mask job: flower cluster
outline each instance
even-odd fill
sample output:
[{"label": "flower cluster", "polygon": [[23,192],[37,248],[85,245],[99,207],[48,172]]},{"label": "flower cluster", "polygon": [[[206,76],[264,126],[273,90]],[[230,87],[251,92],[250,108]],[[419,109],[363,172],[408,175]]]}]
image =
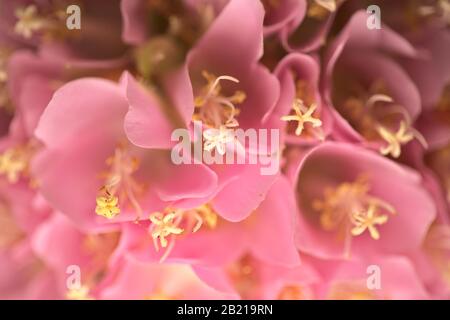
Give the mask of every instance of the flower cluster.
[{"label": "flower cluster", "polygon": [[[0,0],[0,298],[7,299],[450,299],[450,4],[449,0],[130,0],[68,1]],[[183,128],[191,153],[181,148],[173,132]],[[268,161],[275,161],[275,172],[263,174]],[[276,138],[264,136],[261,132],[276,132]],[[174,162],[174,153],[187,161]],[[78,18],[78,28],[68,26]],[[208,157],[227,161],[204,161]]]}]

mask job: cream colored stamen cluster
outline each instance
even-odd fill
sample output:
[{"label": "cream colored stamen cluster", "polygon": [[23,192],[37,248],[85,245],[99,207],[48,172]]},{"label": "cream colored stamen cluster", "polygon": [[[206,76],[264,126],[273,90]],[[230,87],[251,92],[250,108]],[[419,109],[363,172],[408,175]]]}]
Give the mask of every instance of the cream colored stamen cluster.
[{"label": "cream colored stamen cluster", "polygon": [[0,175],[4,175],[10,183],[17,183],[21,177],[25,177],[28,175],[29,163],[34,153],[34,150],[30,143],[9,148],[4,151],[0,155]]},{"label": "cream colored stamen cluster", "polygon": [[69,34],[68,33],[64,23],[67,16],[64,8],[62,8],[55,2],[55,8],[50,8],[46,7],[46,10],[41,12],[36,5],[32,4],[25,6],[18,7],[15,12],[16,22],[14,28],[14,32],[18,35],[26,39],[29,39],[36,35],[44,36],[48,39],[53,38],[56,36],[61,37]]},{"label": "cream colored stamen cluster", "polygon": [[[386,145],[380,148],[380,153],[384,155],[390,155],[395,158],[398,158],[401,154],[401,147],[416,138],[426,149],[427,143],[425,139],[412,125],[412,121],[407,111],[402,106],[396,105],[391,106],[395,112],[402,115],[403,119],[400,120],[398,129],[394,131],[385,126],[380,123],[375,127],[379,135],[384,141]],[[370,97],[366,103],[366,107],[369,109],[374,107],[374,105],[378,102],[394,103],[393,99],[387,95],[377,94]]]},{"label": "cream colored stamen cluster", "polygon": [[108,219],[112,219],[117,216],[120,212],[119,203],[119,199],[117,196],[111,195],[109,190],[106,188],[104,188],[104,195],[96,197],[96,207],[95,212],[99,215],[104,217]]},{"label": "cream colored stamen cluster", "polygon": [[17,20],[14,28],[14,32],[22,36],[27,39],[31,38],[34,33],[41,31],[46,27],[48,23],[46,19],[40,16],[38,13],[37,7],[34,5],[28,5],[30,6],[18,8],[15,13]]},{"label": "cream colored stamen cluster", "polygon": [[217,77],[203,70],[202,74],[208,83],[201,94],[195,98],[194,104],[196,109],[193,116],[193,120],[201,121],[207,128],[203,135],[205,142],[204,149],[210,151],[215,150],[223,155],[225,151],[226,144],[234,139],[230,129],[240,126],[236,118],[241,111],[235,106],[244,102],[246,98],[246,94],[242,91],[237,91],[231,96],[222,96],[222,91],[221,82],[226,81],[239,83],[239,80],[233,77],[224,75]]},{"label": "cream colored stamen cluster", "polygon": [[337,1],[335,0],[310,0],[308,3],[308,7],[307,16],[313,18],[321,20],[325,19],[329,14],[336,11],[337,7]]},{"label": "cream colored stamen cluster", "polygon": [[[427,149],[427,143],[424,137],[413,126],[412,120],[408,112],[403,106],[396,104],[392,98],[385,94],[374,94],[367,99],[352,97],[346,100],[344,112],[347,112],[347,116],[354,127],[365,137],[371,141],[379,141],[381,144],[378,151],[383,155],[390,156],[397,158],[401,155],[402,147],[415,139]],[[384,108],[380,105],[384,105]]]},{"label": "cream colored stamen cluster", "polygon": [[388,203],[380,199],[369,194],[370,186],[366,179],[361,177],[352,182],[345,182],[340,184],[334,188],[325,188],[323,199],[315,199],[312,204],[314,210],[320,214],[320,224],[323,229],[327,231],[338,231],[344,234],[346,242],[346,254],[348,254],[350,239],[349,235],[354,236],[358,236],[367,231],[373,240],[379,240],[380,236],[377,226],[385,224],[389,217],[387,213],[392,214],[396,213],[395,209]]},{"label": "cream colored stamen cluster", "polygon": [[217,225],[217,215],[208,203],[197,208],[189,210],[174,209],[168,208],[161,212],[155,212],[151,214],[149,218],[151,223],[149,231],[152,237],[155,250],[158,251],[162,248],[166,250],[160,259],[161,262],[167,258],[175,244],[176,237],[182,234],[197,232],[204,224],[210,229],[214,229]]},{"label": "cream colored stamen cluster", "polygon": [[448,26],[450,23],[450,1],[448,0],[437,0],[435,5],[431,5],[419,6],[418,11],[419,15],[426,17],[433,16],[437,17],[443,20]]},{"label": "cream colored stamen cluster", "polygon": [[398,158],[401,154],[401,146],[411,141],[415,138],[419,138],[419,141],[425,146],[427,145],[422,135],[413,128],[408,125],[405,121],[401,121],[398,130],[394,132],[382,126],[378,126],[377,130],[381,138],[385,141],[386,145],[380,148],[380,153],[383,155],[390,155],[395,158]]},{"label": "cream colored stamen cluster", "polygon": [[316,4],[326,9],[331,12],[334,12],[336,9],[337,5],[336,0],[314,0]]},{"label": "cream colored stamen cluster", "polygon": [[121,212],[120,205],[127,201],[133,208],[136,211],[137,219],[141,218],[142,210],[136,197],[141,190],[141,186],[133,179],[133,173],[139,169],[139,162],[137,158],[130,155],[127,148],[123,146],[119,146],[115,151],[113,156],[110,157],[105,161],[110,170],[103,174],[106,182],[101,188],[97,197],[96,198],[96,204],[95,213],[108,219],[114,218]]},{"label": "cream colored stamen cluster", "polygon": [[321,126],[322,122],[320,119],[314,118],[314,113],[317,108],[317,104],[312,104],[307,108],[304,103],[301,99],[296,99],[293,104],[292,108],[295,114],[291,115],[282,116],[280,120],[287,121],[294,121],[298,123],[295,131],[295,135],[299,136],[302,134],[305,127],[305,124],[310,123],[312,128],[317,128]]},{"label": "cream colored stamen cluster", "polygon": [[235,126],[229,126],[221,125],[218,129],[212,128],[204,130],[203,135],[204,141],[204,150],[209,151],[216,150],[220,155],[224,155],[226,152],[226,148],[227,144],[235,140],[235,135],[232,129]]}]

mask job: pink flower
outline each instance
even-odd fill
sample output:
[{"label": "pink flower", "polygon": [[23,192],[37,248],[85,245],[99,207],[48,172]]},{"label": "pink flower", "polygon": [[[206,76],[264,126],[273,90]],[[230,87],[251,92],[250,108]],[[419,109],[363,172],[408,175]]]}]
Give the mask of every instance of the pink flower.
[{"label": "pink flower", "polygon": [[305,154],[293,176],[299,209],[299,225],[297,240],[299,250],[323,259],[337,259],[347,257],[370,257],[377,254],[397,253],[397,254],[410,252],[419,248],[428,228],[436,215],[436,209],[428,193],[422,189],[420,176],[415,172],[407,168],[393,163],[374,153],[349,144],[333,143],[325,143]]},{"label": "pink flower", "polygon": [[414,123],[421,111],[420,95],[415,85],[401,66],[393,58],[394,54],[410,58],[417,57],[417,51],[403,38],[385,25],[379,30],[371,30],[366,27],[367,13],[359,11],[355,13],[345,27],[327,50],[325,61],[323,84],[323,91],[325,102],[334,107],[333,112],[336,118],[333,136],[338,139],[360,144],[376,149],[382,154],[397,158],[401,155],[402,147],[416,139],[426,147],[426,142],[422,135],[414,128]]},{"label": "pink flower", "polygon": [[[0,0],[0,270],[0,298],[7,299],[400,299],[450,299],[450,112],[450,7],[445,0],[409,1],[378,1],[376,6],[357,0],[139,0],[79,1],[81,29],[70,27],[78,12],[70,1]],[[381,10],[381,30],[373,23],[379,6]]]},{"label": "pink flower", "polygon": [[313,144],[324,140],[329,133],[332,126],[332,118],[329,111],[329,107],[324,107],[322,99],[319,90],[319,75],[320,71],[317,59],[310,56],[298,53],[291,53],[281,60],[274,73],[279,79],[281,87],[280,98],[274,110],[274,116],[278,117],[282,122],[280,125],[283,129],[286,136],[285,139],[287,143],[300,144]]},{"label": "pink flower", "polygon": [[[74,81],[58,90],[46,109],[36,130],[36,135],[43,143],[45,147],[36,158],[33,167],[34,175],[38,181],[42,194],[53,206],[84,228],[91,228],[107,222],[127,221],[144,218],[144,213],[150,210],[159,210],[163,203],[162,199],[169,201],[174,201],[185,198],[203,197],[211,193],[216,183],[216,178],[209,169],[201,165],[186,167],[173,165],[168,150],[146,150],[133,146],[127,139],[123,129],[125,116],[128,110],[128,104],[119,85],[109,81],[91,78]],[[95,92],[95,94],[80,95],[80,92]],[[176,176],[181,180],[174,182],[172,176]],[[149,178],[153,182],[148,186]]]},{"label": "pink flower", "polygon": [[[173,116],[169,119],[161,107],[149,102],[154,100],[153,93],[140,88],[132,78],[128,76],[127,87],[127,97],[130,104],[130,110],[125,121],[125,129],[131,142],[141,147],[152,148],[163,143],[169,144],[170,129],[178,127],[191,129],[194,120],[199,120],[207,127],[217,129],[232,122],[239,124],[239,128],[248,129],[271,128],[271,112],[278,97],[279,87],[277,79],[264,67],[257,63],[262,53],[263,23],[263,9],[261,4],[254,0],[242,2],[234,0],[229,3],[214,21],[208,30],[188,54],[186,64],[169,72],[159,81],[171,105],[177,113],[169,112]],[[260,204],[277,175],[259,175],[258,165],[234,165],[214,165],[210,167],[218,177],[219,189],[212,200],[213,207],[224,218],[231,221],[239,221],[246,217]],[[151,132],[163,132],[162,136],[152,136]]]}]

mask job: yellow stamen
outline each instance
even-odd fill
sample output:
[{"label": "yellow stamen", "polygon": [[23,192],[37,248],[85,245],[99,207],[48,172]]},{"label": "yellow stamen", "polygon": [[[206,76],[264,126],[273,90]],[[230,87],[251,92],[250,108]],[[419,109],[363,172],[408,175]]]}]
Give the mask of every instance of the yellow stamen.
[{"label": "yellow stamen", "polygon": [[151,232],[154,243],[156,249],[159,250],[158,239],[162,248],[166,248],[168,244],[167,237],[173,235],[178,235],[183,233],[184,229],[178,227],[179,221],[180,216],[178,212],[172,212],[165,215],[157,212],[150,215],[150,220],[152,223],[152,228]]},{"label": "yellow stamen", "polygon": [[142,215],[142,209],[137,199],[137,194],[142,192],[142,187],[134,180],[133,175],[139,168],[139,160],[135,157],[131,155],[127,147],[123,145],[119,145],[115,150],[113,155],[106,160],[106,164],[110,169],[102,174],[106,183],[102,186],[96,199],[96,213],[108,219],[114,219],[120,212],[120,206],[127,201],[136,212],[137,221]]},{"label": "yellow stamen", "polygon": [[336,5],[336,0],[310,0],[308,3],[307,15],[308,17],[320,20],[324,20],[329,14],[336,11],[337,3]]},{"label": "yellow stamen", "polygon": [[18,20],[15,25],[14,32],[22,36],[27,39],[31,38],[34,33],[41,30],[45,27],[46,23],[44,19],[38,15],[37,8],[35,5],[30,5],[24,8],[18,8],[15,13]]},{"label": "yellow stamen", "polygon": [[352,217],[354,226],[351,230],[351,234],[354,236],[361,235],[365,230],[369,230],[370,236],[377,241],[380,237],[379,233],[375,226],[376,224],[380,225],[385,224],[388,220],[388,215],[377,215],[376,211],[377,207],[375,204],[371,203],[366,211],[359,212],[355,212]]},{"label": "yellow stamen", "polygon": [[197,213],[201,216],[202,219],[210,229],[214,229],[217,225],[218,221],[218,216],[209,204],[204,204],[197,208],[196,209]]},{"label": "yellow stamen", "polygon": [[218,221],[218,217],[217,215],[209,204],[204,204],[194,209],[186,210],[167,208],[162,212],[153,212],[149,218],[151,222],[150,231],[156,251],[159,251],[160,247],[165,248],[165,252],[160,259],[160,262],[164,261],[170,253],[175,243],[176,237],[189,232],[195,233],[203,226],[204,222],[209,229],[214,229],[217,225]]},{"label": "yellow stamen", "polygon": [[238,124],[235,118],[239,113],[239,111],[235,105],[243,103],[246,98],[246,94],[242,91],[236,91],[232,96],[226,97],[221,94],[222,88],[220,84],[221,81],[228,81],[236,83],[239,83],[239,80],[233,77],[224,75],[217,77],[203,70],[202,75],[208,82],[207,86],[203,89],[203,93],[197,96],[194,101],[194,104],[197,109],[193,117],[194,120],[199,120],[208,126],[214,128],[218,128],[222,125],[233,123]]},{"label": "yellow stamen", "polygon": [[25,145],[21,145],[7,149],[2,153],[0,155],[0,175],[5,175],[7,179],[10,183],[15,183],[19,181],[20,177],[24,177],[27,176],[28,172],[29,163],[34,153],[34,151],[30,143]]},{"label": "yellow stamen", "polygon": [[298,123],[295,133],[298,137],[303,133],[304,127],[306,123],[311,123],[313,128],[320,127],[322,124],[321,120],[313,117],[313,113],[314,113],[318,105],[313,104],[308,107],[305,106],[302,100],[296,99],[293,105],[293,109],[296,115],[288,115],[281,117],[281,120],[286,121],[297,121]]},{"label": "yellow stamen", "polygon": [[[396,104],[392,97],[383,93],[375,93],[367,99],[363,98],[351,97],[346,100],[344,104],[345,108],[341,111],[346,116],[353,127],[365,137],[369,141],[377,141],[382,140],[384,144],[379,150],[381,154],[391,156],[397,159],[401,154],[401,147],[416,138],[426,149],[427,145],[424,137],[415,129],[412,126],[412,120],[408,112],[403,106]],[[386,90],[383,84],[375,82],[371,91],[375,90],[382,92]],[[395,131],[390,128],[398,124],[398,129]],[[378,106],[380,108],[375,110]]]},{"label": "yellow stamen", "polygon": [[120,209],[118,205],[119,200],[118,197],[111,195],[107,190],[105,196],[98,196],[96,199],[96,207],[95,212],[99,215],[104,217],[108,219],[112,219],[116,217],[120,212]]},{"label": "yellow stamen", "polygon": [[436,4],[434,5],[428,5],[420,6],[418,9],[418,14],[425,17],[434,16],[439,18],[447,24],[450,24],[450,2],[447,0],[437,0]]},{"label": "yellow stamen", "polygon": [[66,294],[66,299],[71,300],[95,300],[90,296],[89,291],[90,291],[88,287],[84,286],[79,287],[81,288],[75,289],[70,289]]},{"label": "yellow stamen", "polygon": [[312,204],[312,208],[316,211],[320,213],[320,224],[323,229],[327,231],[340,231],[346,241],[345,253],[348,254],[350,239],[349,235],[356,236],[362,234],[366,229],[374,241],[379,239],[380,235],[375,226],[385,224],[388,220],[388,216],[384,214],[380,214],[381,211],[392,214],[396,213],[395,209],[388,203],[378,198],[369,195],[370,185],[365,177],[359,177],[353,182],[345,182],[340,184],[335,188],[326,188],[323,199],[315,199]]},{"label": "yellow stamen", "polygon": [[321,6],[331,12],[334,12],[336,9],[337,3],[336,5],[336,0],[314,0],[317,5]]},{"label": "yellow stamen", "polygon": [[377,130],[382,139],[388,144],[380,148],[380,153],[384,155],[390,155],[395,158],[398,158],[401,154],[401,146],[408,143],[416,137],[420,143],[426,147],[427,143],[421,134],[411,127],[403,120],[400,123],[399,129],[395,132],[393,132],[381,125],[378,126]]},{"label": "yellow stamen", "polygon": [[224,155],[226,152],[226,148],[227,144],[235,140],[234,132],[229,129],[237,125],[235,124],[228,124],[226,125],[221,125],[218,129],[212,128],[208,129],[203,132],[203,136],[205,140],[204,143],[204,150],[209,151],[216,150],[220,155]]}]

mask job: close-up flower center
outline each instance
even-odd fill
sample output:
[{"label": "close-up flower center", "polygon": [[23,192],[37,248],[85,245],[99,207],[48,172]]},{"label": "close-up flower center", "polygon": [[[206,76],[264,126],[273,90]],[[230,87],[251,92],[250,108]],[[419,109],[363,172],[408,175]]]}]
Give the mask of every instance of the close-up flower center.
[{"label": "close-up flower center", "polygon": [[385,93],[387,91],[383,83],[379,82],[375,82],[367,91],[362,88],[356,89],[345,98],[337,101],[334,105],[338,111],[350,124],[353,128],[369,141],[376,141],[382,144],[378,151],[383,155],[388,155],[397,158],[401,155],[402,147],[416,138],[425,148],[427,144],[424,138],[413,126],[412,120],[408,112],[403,106],[396,103],[392,97]]},{"label": "close-up flower center", "polygon": [[207,126],[202,134],[205,140],[203,148],[207,151],[217,150],[218,153],[222,155],[225,153],[226,144],[234,140],[234,136],[230,129],[240,126],[236,118],[240,112],[236,105],[241,104],[246,100],[246,93],[237,89],[232,95],[228,96],[223,94],[223,88],[221,84],[225,82],[229,82],[239,84],[239,80],[231,76],[224,75],[217,77],[207,71],[203,71],[202,76],[206,79],[207,83],[201,90],[200,94],[196,96],[194,101],[195,111],[192,118],[195,121],[201,121],[203,126]]},{"label": "close-up flower center", "polygon": [[142,209],[138,201],[138,197],[143,191],[143,186],[134,179],[133,175],[139,168],[139,159],[129,153],[129,148],[125,145],[119,145],[115,150],[113,155],[106,159],[106,163],[108,170],[100,175],[104,181],[104,185],[102,186],[96,199],[96,207],[95,211],[99,215],[109,219],[116,217],[120,212],[122,207],[129,204],[135,211],[137,221],[142,215]]},{"label": "close-up flower center", "polygon": [[24,178],[29,177],[29,164],[35,152],[35,148],[31,142],[30,143],[22,144],[15,146],[9,148],[0,153],[0,174],[6,177],[9,183],[13,184],[18,182],[20,178]]},{"label": "close-up flower center", "polygon": [[366,178],[361,176],[352,182],[345,182],[341,183],[335,187],[329,187],[325,188],[322,198],[314,199],[312,205],[313,209],[320,215],[319,220],[321,228],[326,231],[336,231],[344,241],[345,245],[345,254],[350,254],[351,237],[355,237],[363,234],[367,232],[373,240],[377,240],[381,237],[378,227],[388,222],[389,218],[389,214],[396,214],[395,208],[390,204],[377,197],[370,195],[370,185]]},{"label": "close-up flower center", "polygon": [[324,140],[324,134],[322,128],[322,122],[320,119],[320,112],[318,108],[316,100],[314,96],[314,92],[309,84],[303,80],[296,80],[296,93],[291,112],[287,115],[281,117],[281,120],[289,122],[286,129],[289,134],[305,137],[312,137],[319,140]]},{"label": "close-up flower center", "polygon": [[430,18],[434,17],[444,22],[448,25],[450,25],[450,2],[447,0],[437,0],[432,4],[426,5],[422,5],[417,8],[417,12],[418,16],[429,19]]},{"label": "close-up flower center", "polygon": [[63,24],[66,17],[66,13],[63,9],[55,8],[51,9],[49,12],[43,13],[39,12],[38,7],[32,3],[31,5],[20,7],[16,9],[15,14],[17,20],[14,27],[14,32],[18,35],[26,39],[30,39],[37,34],[42,35],[48,38],[63,37],[64,33],[68,35],[65,28],[61,28],[61,24]]},{"label": "close-up flower center", "polygon": [[236,91],[230,96],[223,96],[221,82],[232,82],[238,84],[239,80],[231,76],[224,75],[217,77],[207,71],[203,71],[202,76],[207,80],[207,85],[203,87],[200,94],[196,96],[194,102],[195,108],[195,112],[193,116],[193,120],[202,121],[203,124],[209,127],[219,129],[221,126],[232,127],[239,125],[236,118],[239,115],[240,111],[236,106],[238,104],[242,104],[246,98],[246,94],[242,91]]},{"label": "close-up flower center", "polygon": [[160,259],[161,262],[165,260],[170,254],[174,246],[178,236],[197,232],[203,227],[213,230],[217,227],[218,221],[218,215],[209,204],[205,204],[193,209],[187,210],[167,208],[162,212],[155,212],[151,214],[149,218],[151,223],[149,231],[153,240],[153,243],[156,251],[159,251],[161,247],[164,249],[164,253]]}]

